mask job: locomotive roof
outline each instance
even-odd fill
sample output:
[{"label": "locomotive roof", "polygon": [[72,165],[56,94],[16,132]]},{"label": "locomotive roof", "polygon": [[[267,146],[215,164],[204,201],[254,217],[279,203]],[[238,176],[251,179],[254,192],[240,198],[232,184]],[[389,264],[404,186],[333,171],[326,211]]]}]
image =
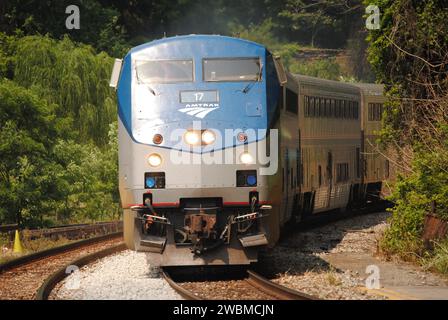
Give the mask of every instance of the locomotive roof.
[{"label": "locomotive roof", "polygon": [[226,36],[216,35],[192,34],[188,35],[185,35],[169,37],[159,39],[148,42],[132,48],[130,52],[134,52],[156,45],[175,41],[188,40],[200,40],[204,41],[215,40],[222,40],[232,42],[240,42],[249,44],[249,45],[261,47],[265,48],[265,46],[255,42],[245,39]]}]

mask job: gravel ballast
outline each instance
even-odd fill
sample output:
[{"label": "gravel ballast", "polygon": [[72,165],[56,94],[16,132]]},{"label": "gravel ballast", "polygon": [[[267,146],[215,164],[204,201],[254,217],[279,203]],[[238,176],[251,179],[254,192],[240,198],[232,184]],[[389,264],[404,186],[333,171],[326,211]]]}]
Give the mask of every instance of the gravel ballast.
[{"label": "gravel ballast", "polygon": [[361,254],[371,254],[376,251],[378,241],[387,226],[387,219],[391,214],[383,212],[353,217],[306,231],[294,232],[282,239],[276,247],[263,255],[260,259],[264,269],[273,277],[273,281],[296,290],[324,299],[345,300],[370,300],[385,299],[380,295],[369,294],[365,288],[365,276],[349,270],[340,270],[333,267],[328,261],[327,257],[340,254],[356,255]]},{"label": "gravel ballast", "polygon": [[[388,225],[387,219],[391,214],[384,212],[353,217],[312,229],[292,232],[281,240],[276,247],[260,255],[259,266],[263,275],[273,278],[273,281],[301,292],[324,299],[347,300],[386,299],[385,297],[374,293],[366,288],[366,275],[364,264],[379,264],[382,268],[382,275],[387,279],[387,269],[376,255],[378,242]],[[150,273],[150,265],[146,254],[127,250],[121,253],[101,259],[97,263],[81,268],[78,274],[80,285],[78,289],[70,289],[68,285],[72,282],[76,274],[70,276],[57,286],[50,297],[54,299],[145,299],[168,300],[182,298],[161,278],[151,278]],[[221,291],[226,293],[230,299],[241,299],[221,282],[211,282],[207,284],[209,291]],[[352,268],[346,265],[350,262],[363,268]],[[338,262],[338,265],[348,267],[334,267],[332,262]],[[256,296],[252,297],[248,294],[248,298],[263,299]],[[404,273],[399,270],[395,274]]]},{"label": "gravel ballast", "polygon": [[[54,289],[50,296],[50,299],[99,300],[108,300],[112,299],[129,300],[178,300],[182,299],[168,284],[163,278],[152,278],[150,275],[150,266],[145,253],[127,250],[120,253],[101,259],[95,263],[82,268],[76,273],[71,274]],[[78,282],[79,286],[75,286]]]}]

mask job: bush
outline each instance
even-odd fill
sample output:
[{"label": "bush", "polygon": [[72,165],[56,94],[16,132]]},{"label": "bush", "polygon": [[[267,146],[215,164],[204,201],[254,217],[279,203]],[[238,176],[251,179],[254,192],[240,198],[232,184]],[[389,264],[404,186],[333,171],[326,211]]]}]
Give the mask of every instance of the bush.
[{"label": "bush", "polygon": [[339,64],[335,60],[334,58],[328,58],[326,59],[321,59],[310,61],[296,61],[290,65],[289,69],[292,73],[296,73],[330,80],[341,80],[342,72]]},{"label": "bush", "polygon": [[[415,253],[421,252],[423,247],[420,237],[423,227],[425,214],[429,207],[429,200],[424,196],[418,194],[412,191],[403,198],[396,199],[395,206],[391,209],[392,213],[390,220],[390,226],[386,231],[380,243],[380,247],[384,253],[388,256],[396,254],[405,259],[415,260]],[[397,188],[406,183],[405,181],[397,182]]]},{"label": "bush", "polygon": [[434,242],[434,252],[430,253],[424,261],[424,265],[427,269],[436,271],[444,274],[448,274],[448,239],[446,239],[441,242]]}]

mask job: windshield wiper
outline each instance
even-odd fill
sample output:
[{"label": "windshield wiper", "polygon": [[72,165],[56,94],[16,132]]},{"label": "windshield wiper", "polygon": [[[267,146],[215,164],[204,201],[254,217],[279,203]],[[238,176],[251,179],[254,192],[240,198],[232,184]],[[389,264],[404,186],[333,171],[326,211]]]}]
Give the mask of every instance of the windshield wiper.
[{"label": "windshield wiper", "polygon": [[154,89],[151,88],[148,84],[144,83],[150,92],[155,96],[157,96],[157,94],[154,90]]},{"label": "windshield wiper", "polygon": [[244,89],[241,90],[241,92],[244,92],[242,93],[247,94],[253,86],[255,82],[250,82],[250,83],[246,85]]},{"label": "windshield wiper", "polygon": [[[245,94],[247,94],[251,89],[255,83],[255,81],[254,81],[246,85],[244,89],[240,91],[242,91]],[[256,81],[260,81],[262,80],[263,66],[264,65],[261,65],[259,75],[258,73],[257,79]]]},{"label": "windshield wiper", "polygon": [[153,95],[156,96],[158,95],[152,87],[148,84],[140,79],[138,73],[137,69],[135,70],[136,72],[136,76],[138,84],[144,84]]}]

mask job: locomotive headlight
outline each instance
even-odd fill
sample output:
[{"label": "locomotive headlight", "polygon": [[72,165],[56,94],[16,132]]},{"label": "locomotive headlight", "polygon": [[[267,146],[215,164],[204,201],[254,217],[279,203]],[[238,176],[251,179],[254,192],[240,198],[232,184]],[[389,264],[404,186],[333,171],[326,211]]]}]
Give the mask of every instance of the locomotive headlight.
[{"label": "locomotive headlight", "polygon": [[216,139],[215,135],[212,131],[208,130],[205,130],[202,134],[202,142],[207,145],[210,144],[212,144],[215,140]]},{"label": "locomotive headlight", "polygon": [[150,166],[154,167],[158,167],[162,163],[162,159],[160,155],[153,153],[155,154],[151,154],[148,158],[148,162]]},{"label": "locomotive headlight", "polygon": [[199,142],[200,144],[200,138],[201,140],[200,134],[196,131],[187,131],[184,136],[185,142],[188,144],[193,145],[197,145]]},{"label": "locomotive headlight", "polygon": [[244,164],[250,164],[254,163],[254,159],[253,159],[252,155],[247,152],[243,152],[245,153],[242,153],[240,157],[240,161]]}]

